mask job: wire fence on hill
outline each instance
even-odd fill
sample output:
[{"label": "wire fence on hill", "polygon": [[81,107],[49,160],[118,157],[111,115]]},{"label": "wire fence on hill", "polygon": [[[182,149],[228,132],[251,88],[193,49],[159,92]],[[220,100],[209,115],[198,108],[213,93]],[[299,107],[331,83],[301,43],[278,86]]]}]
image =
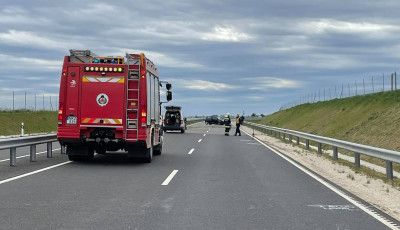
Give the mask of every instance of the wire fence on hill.
[{"label": "wire fence on hill", "polygon": [[11,91],[7,92],[0,92],[0,110],[3,111],[28,110],[35,111],[43,110],[46,111],[54,111],[58,110],[58,94],[44,93],[31,92],[23,91]]},{"label": "wire fence on hill", "polygon": [[364,78],[359,81],[349,82],[345,84],[344,83],[330,87],[311,92],[281,106],[279,110],[285,110],[293,107],[299,105],[309,103],[315,103],[321,101],[326,101],[334,99],[339,99],[343,98],[376,93],[381,92],[389,91],[393,91],[398,89],[397,77],[397,73],[395,72],[390,74],[382,74],[382,76],[372,76],[368,78]]}]

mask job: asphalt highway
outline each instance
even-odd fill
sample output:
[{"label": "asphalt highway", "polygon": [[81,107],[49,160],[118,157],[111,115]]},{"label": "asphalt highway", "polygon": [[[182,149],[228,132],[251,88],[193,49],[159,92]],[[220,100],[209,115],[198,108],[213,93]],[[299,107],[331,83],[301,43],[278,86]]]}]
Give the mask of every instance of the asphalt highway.
[{"label": "asphalt highway", "polygon": [[[189,127],[186,133],[172,132],[165,134],[162,155],[154,157],[151,165],[128,159],[124,154],[119,152],[96,155],[93,162],[70,162],[65,155],[60,154],[59,146],[54,144],[53,158],[46,158],[46,153],[38,155],[37,162],[29,163],[29,156],[17,159],[17,167],[10,167],[7,158],[7,151],[0,151],[0,229],[375,229],[391,229],[386,222],[397,224],[394,220],[362,201],[352,202],[347,196],[352,196],[321,178],[317,179],[278,154],[244,133],[240,136],[233,136],[233,129],[230,136],[224,136],[223,126],[206,126],[202,122]],[[29,148],[19,148],[18,156],[29,155]],[[45,151],[45,146],[38,147],[37,152]]]}]

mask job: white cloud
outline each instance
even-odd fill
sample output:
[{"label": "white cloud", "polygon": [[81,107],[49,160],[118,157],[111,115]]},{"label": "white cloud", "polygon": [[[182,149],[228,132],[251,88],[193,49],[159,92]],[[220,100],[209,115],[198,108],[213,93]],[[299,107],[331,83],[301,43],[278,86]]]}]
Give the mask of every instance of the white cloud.
[{"label": "white cloud", "polygon": [[214,103],[223,102],[229,102],[233,100],[230,98],[225,98],[217,97],[219,98],[213,97],[183,97],[185,98],[173,99],[174,104],[176,102],[182,103],[186,102],[195,103],[203,103],[216,102]]},{"label": "white cloud", "polygon": [[245,97],[251,100],[258,101],[266,100],[265,99],[264,97],[256,96],[247,96]]},{"label": "white cloud", "polygon": [[306,33],[321,33],[328,32],[353,33],[372,33],[379,32],[381,33],[387,31],[399,30],[400,27],[387,24],[380,24],[364,22],[354,22],[342,21],[331,19],[320,19],[315,21],[303,22],[299,25]]},{"label": "white cloud", "polygon": [[200,37],[204,40],[210,41],[231,42],[237,42],[246,41],[250,39],[251,37],[245,33],[240,32],[236,29],[232,27],[229,27],[215,26],[212,32],[205,33]]},{"label": "white cloud", "polygon": [[41,35],[37,35],[33,33],[24,31],[9,30],[7,33],[0,33],[0,43],[3,43],[15,46],[23,46],[36,47],[48,49],[54,49],[67,50],[71,47],[81,47],[81,45],[76,43],[72,42],[57,41],[51,38],[46,38]]},{"label": "white cloud", "polygon": [[298,88],[302,87],[302,83],[298,81],[294,80],[287,79],[275,77],[270,77],[266,76],[264,77],[244,78],[242,78],[239,80],[248,82],[249,86],[249,89],[254,90],[269,91],[267,90],[274,89],[294,88]]},{"label": "white cloud", "polygon": [[58,70],[61,72],[62,65],[63,61],[61,60],[50,60],[35,58],[19,57],[1,54],[0,55],[0,65],[1,69],[6,70],[19,70],[17,71],[24,70],[30,70],[51,71]]},{"label": "white cloud", "polygon": [[111,54],[111,55],[120,56],[123,54],[127,53],[136,54],[141,53],[143,52],[146,56],[148,58],[157,66],[161,66],[175,68],[199,68],[206,69],[200,64],[199,64],[173,57],[172,54],[166,54],[158,52],[144,50],[140,50],[126,49],[121,48]]},{"label": "white cloud", "polygon": [[239,88],[238,86],[235,86],[224,83],[213,82],[209,81],[193,79],[166,79],[171,83],[172,83],[174,88],[183,89],[197,90],[204,91],[222,91],[231,90]]}]

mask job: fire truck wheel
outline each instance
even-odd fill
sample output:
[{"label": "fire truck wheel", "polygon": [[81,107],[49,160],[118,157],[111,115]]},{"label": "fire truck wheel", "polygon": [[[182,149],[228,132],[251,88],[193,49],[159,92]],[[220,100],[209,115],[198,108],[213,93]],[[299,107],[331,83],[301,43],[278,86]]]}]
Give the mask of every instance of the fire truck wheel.
[{"label": "fire truck wheel", "polygon": [[156,147],[158,148],[153,150],[154,151],[154,155],[161,155],[162,151],[162,146],[160,143],[160,145]]},{"label": "fire truck wheel", "polygon": [[146,149],[146,152],[145,163],[150,163],[152,162],[153,154],[153,149],[154,151],[153,146],[151,143],[151,147]]}]

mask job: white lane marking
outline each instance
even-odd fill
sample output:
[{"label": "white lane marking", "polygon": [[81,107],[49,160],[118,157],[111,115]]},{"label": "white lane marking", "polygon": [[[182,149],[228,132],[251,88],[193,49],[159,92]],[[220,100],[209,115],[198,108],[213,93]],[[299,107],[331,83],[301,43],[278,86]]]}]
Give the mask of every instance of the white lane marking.
[{"label": "white lane marking", "polygon": [[205,131],[208,133],[210,131]]},{"label": "white lane marking", "polygon": [[365,212],[385,225],[391,229],[399,229],[398,227],[384,218],[375,213],[362,204],[352,198],[338,189],[331,185],[309,170],[303,167],[283,154],[277,151],[254,137],[248,133],[243,131],[245,133],[249,136],[275,153],[308,175],[337,194],[345,199]]},{"label": "white lane marking", "polygon": [[198,143],[199,141],[199,144],[202,140],[203,139],[199,139]]},{"label": "white lane marking", "polygon": [[192,154],[195,149],[193,147],[188,153],[190,156]]},{"label": "white lane marking", "polygon": [[206,134],[203,134],[203,136],[206,136]]},{"label": "white lane marking", "polygon": [[165,180],[161,185],[164,185],[165,186],[169,184],[171,180],[172,180],[179,170],[173,170],[171,173]]},{"label": "white lane marking", "polygon": [[[25,158],[26,157],[30,157],[30,155],[24,155],[22,156],[16,157],[16,159]],[[38,155],[45,153],[47,153],[47,151],[45,151],[36,153]],[[3,159],[5,160],[0,160],[0,162],[3,162],[11,160],[9,159]],[[54,149],[51,151],[57,151],[61,149],[62,148],[57,148],[59,149]]]},{"label": "white lane marking", "polygon": [[68,161],[55,165],[51,166],[41,169],[28,173],[24,174],[14,177],[0,181],[0,184],[2,184],[16,180],[22,178],[39,173],[45,171],[58,167],[74,162],[72,161]]}]

